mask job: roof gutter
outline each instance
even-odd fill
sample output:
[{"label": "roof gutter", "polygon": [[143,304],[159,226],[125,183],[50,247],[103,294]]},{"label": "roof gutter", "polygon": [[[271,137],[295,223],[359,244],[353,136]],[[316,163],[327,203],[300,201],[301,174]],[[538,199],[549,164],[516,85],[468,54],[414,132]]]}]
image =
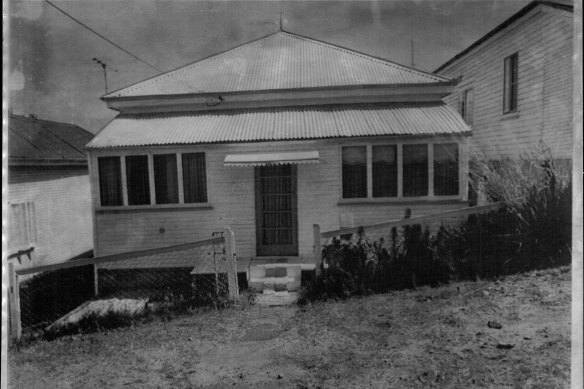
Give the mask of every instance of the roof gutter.
[{"label": "roof gutter", "polygon": [[376,85],[367,85],[321,88],[302,88],[244,92],[227,92],[129,97],[102,97],[110,109],[129,114],[198,111],[207,111],[231,109],[259,108],[321,105],[326,104],[337,104],[391,102],[405,103],[410,102],[436,102],[449,93],[456,84],[455,80],[424,84]]},{"label": "roof gutter", "polygon": [[20,159],[12,157],[8,161],[9,166],[17,166],[22,167],[26,166],[35,167],[33,166],[42,167],[88,167],[88,161],[84,159],[36,159],[26,158]]}]

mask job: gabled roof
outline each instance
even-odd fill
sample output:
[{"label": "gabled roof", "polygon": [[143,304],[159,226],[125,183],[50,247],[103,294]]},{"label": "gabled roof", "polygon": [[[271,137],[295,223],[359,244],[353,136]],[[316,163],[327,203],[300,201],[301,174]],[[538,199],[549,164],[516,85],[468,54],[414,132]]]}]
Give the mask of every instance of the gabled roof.
[{"label": "gabled roof", "polygon": [[530,3],[483,36],[468,47],[440,66],[433,73],[438,73],[454,62],[468,53],[475,48],[483,43],[487,40],[519,19],[524,16],[537,6],[542,5],[570,12],[573,12],[573,5],[569,4],[571,1],[560,2],[556,1],[549,1],[535,0]]},{"label": "gabled roof", "polygon": [[202,144],[321,139],[374,136],[434,135],[438,134],[455,135],[470,135],[470,129],[456,111],[442,102],[431,103],[409,103],[359,104],[254,109],[134,115],[120,115],[106,126],[87,146],[88,149],[165,145]]},{"label": "gabled roof", "polygon": [[86,165],[86,155],[83,147],[92,139],[94,135],[78,126],[70,124],[24,117],[10,114],[8,125],[8,148],[10,164],[37,165]]},{"label": "gabled roof", "polygon": [[160,96],[205,93],[224,92],[236,92],[365,85],[420,84],[429,84],[449,82],[447,78],[417,70],[382,59],[298,35],[280,31],[271,35],[199,61],[108,94],[103,97],[105,100],[118,97]]}]

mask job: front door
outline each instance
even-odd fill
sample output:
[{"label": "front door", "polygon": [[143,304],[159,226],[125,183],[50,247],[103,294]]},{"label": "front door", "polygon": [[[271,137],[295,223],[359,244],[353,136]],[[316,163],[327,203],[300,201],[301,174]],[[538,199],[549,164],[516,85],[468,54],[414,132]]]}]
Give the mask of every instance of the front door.
[{"label": "front door", "polygon": [[298,256],[297,206],[297,188],[296,165],[279,165],[277,166],[264,166],[255,168],[256,212],[256,222],[257,256]]}]

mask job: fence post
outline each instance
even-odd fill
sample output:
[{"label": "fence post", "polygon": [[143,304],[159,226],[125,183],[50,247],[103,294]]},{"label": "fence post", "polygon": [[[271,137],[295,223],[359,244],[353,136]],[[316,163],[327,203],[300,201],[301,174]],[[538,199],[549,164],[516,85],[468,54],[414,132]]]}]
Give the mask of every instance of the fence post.
[{"label": "fence post", "polygon": [[320,274],[320,269],[322,261],[322,250],[320,232],[320,225],[318,224],[313,224],[314,242],[314,259],[316,267],[315,268],[315,272],[317,276]]},{"label": "fence post", "polygon": [[21,321],[21,313],[20,302],[19,285],[18,276],[15,272],[14,265],[11,261],[8,265],[9,265],[9,298],[10,320],[10,332],[12,337],[16,340],[20,340],[22,334]]},{"label": "fence post", "polygon": [[229,298],[232,300],[236,300],[238,297],[237,269],[236,260],[235,243],[234,234],[230,227],[226,227],[224,230],[225,248],[225,259],[227,263],[227,273],[229,293]]},{"label": "fence post", "polygon": [[480,219],[479,217],[476,217],[477,223],[478,237],[477,264],[477,268],[476,281],[480,281],[483,276],[483,272],[482,243],[482,233]]},{"label": "fence post", "polygon": [[94,273],[94,295],[97,297],[99,295],[98,282],[98,265],[94,263],[93,265]]}]

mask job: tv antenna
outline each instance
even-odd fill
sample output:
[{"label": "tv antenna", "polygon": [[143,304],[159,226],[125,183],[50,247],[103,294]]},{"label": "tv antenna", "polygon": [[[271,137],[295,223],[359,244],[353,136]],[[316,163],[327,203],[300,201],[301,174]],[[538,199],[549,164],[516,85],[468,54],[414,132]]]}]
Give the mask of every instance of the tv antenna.
[{"label": "tv antenna", "polygon": [[411,40],[411,67],[413,68],[415,67],[414,58],[414,40]]},{"label": "tv antenna", "polygon": [[280,0],[280,18],[279,22],[280,32],[284,31],[283,30],[283,16],[282,18],[283,12],[283,0]]},{"label": "tv antenna", "polygon": [[106,94],[108,93],[107,76],[107,70],[108,68],[112,70],[117,72],[117,70],[112,68],[104,62],[95,57],[91,59],[97,64],[100,65],[103,71],[104,77],[105,88],[105,92]]}]

